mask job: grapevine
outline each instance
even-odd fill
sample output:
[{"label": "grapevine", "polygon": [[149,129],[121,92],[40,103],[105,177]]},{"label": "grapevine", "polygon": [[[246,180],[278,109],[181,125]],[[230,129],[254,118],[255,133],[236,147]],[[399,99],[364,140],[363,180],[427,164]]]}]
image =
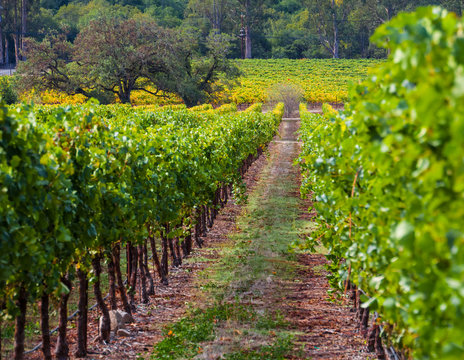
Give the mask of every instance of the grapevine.
[{"label": "grapevine", "polygon": [[[175,267],[191,252],[193,239],[201,246],[201,236],[212,223],[219,208],[225,204],[232,184],[237,183],[255,157],[271,140],[278,128],[284,110],[280,105],[271,113],[236,113],[233,109],[214,111],[207,107],[202,111],[133,109],[124,105],[102,106],[90,104],[84,106],[0,107],[1,125],[0,159],[1,163],[2,206],[1,211],[0,298],[2,318],[16,318],[15,357],[20,359],[24,351],[24,328],[27,305],[38,300],[47,305],[50,297],[60,299],[60,322],[56,355],[67,357],[66,331],[67,301],[75,277],[79,278],[80,299],[84,304],[91,267],[95,278],[92,286],[103,318],[100,333],[101,340],[109,341],[109,327],[108,308],[102,297],[99,281],[102,260],[107,259],[110,280],[110,306],[114,308],[116,292],[120,295],[125,310],[130,313],[135,308],[135,290],[141,288],[140,300],[147,303],[152,281],[147,264],[147,250],[150,243],[154,259],[158,261],[158,274],[163,283],[168,281],[168,257]],[[50,358],[48,306],[42,312],[43,353],[45,358]],[[79,314],[78,330],[79,356],[86,354],[86,323],[84,311]],[[125,248],[128,256],[128,292],[122,282],[120,268],[120,251]],[[162,252],[160,260],[157,252],[160,244]]]},{"label": "grapevine", "polygon": [[392,343],[414,358],[429,359],[455,359],[464,356],[464,327],[461,320],[464,301],[463,282],[464,275],[463,178],[462,155],[464,151],[462,132],[464,126],[462,72],[464,65],[463,20],[439,8],[422,8],[414,13],[401,15],[379,29],[373,37],[376,42],[390,50],[392,56],[372,77],[352,89],[346,111],[338,113],[326,106],[324,116],[311,114],[302,106],[302,137],[304,148],[300,160],[304,176],[302,190],[305,194],[314,193],[318,219],[318,229],[308,241],[308,246],[313,246],[319,238],[328,250],[332,283],[342,288],[349,281],[357,285],[364,308],[377,311],[381,316],[375,322],[383,324]]}]

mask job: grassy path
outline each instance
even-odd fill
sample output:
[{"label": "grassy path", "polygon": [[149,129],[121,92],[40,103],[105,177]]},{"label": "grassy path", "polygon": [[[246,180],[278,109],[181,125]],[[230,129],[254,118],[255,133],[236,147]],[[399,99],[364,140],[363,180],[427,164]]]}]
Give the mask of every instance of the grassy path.
[{"label": "grassy path", "polygon": [[290,250],[290,245],[312,229],[312,222],[307,213],[307,205],[299,196],[299,173],[293,162],[299,152],[299,144],[295,133],[299,125],[298,120],[283,121],[281,129],[281,137],[271,144],[266,162],[256,185],[236,222],[236,229],[228,235],[229,241],[219,249],[220,258],[197,277],[197,285],[201,290],[196,303],[187,316],[166,329],[164,340],[156,345],[152,358],[159,359],[366,359],[369,355],[364,352],[364,342],[356,332],[354,315],[338,301],[329,298],[324,266],[326,260],[322,254],[297,254]]}]

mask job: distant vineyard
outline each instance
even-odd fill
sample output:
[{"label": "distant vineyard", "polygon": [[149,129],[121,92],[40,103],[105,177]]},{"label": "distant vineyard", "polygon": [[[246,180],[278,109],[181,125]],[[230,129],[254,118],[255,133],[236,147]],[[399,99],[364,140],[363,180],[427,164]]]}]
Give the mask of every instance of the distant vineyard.
[{"label": "distant vineyard", "polygon": [[[104,318],[100,331],[102,341],[109,339],[108,307],[103,300],[100,286],[101,262],[106,259],[110,288],[109,303],[113,309],[118,294],[125,310],[130,313],[136,300],[146,303],[153,288],[153,279],[148,270],[149,249],[162,282],[168,282],[169,259],[175,267],[189,254],[195,241],[201,247],[201,237],[233,191],[240,197],[241,177],[258,153],[262,152],[277,131],[283,112],[282,104],[268,114],[257,112],[237,113],[232,105],[215,110],[208,107],[195,111],[163,109],[159,111],[148,108],[134,110],[129,106],[120,106],[32,107],[26,106],[8,109],[2,105],[0,109],[0,182],[1,186],[0,231],[0,311],[2,319],[15,319],[15,358],[23,358],[27,306],[40,300],[44,358],[50,350],[48,309],[51,299],[60,298],[60,322],[56,352],[59,358],[67,358],[66,331],[66,309],[73,278],[79,279],[78,352],[81,356],[86,353],[87,300],[90,275],[96,299]],[[120,270],[121,252],[125,248],[127,261],[127,292]]]},{"label": "distant vineyard", "polygon": [[350,82],[356,83],[365,78],[368,74],[369,69],[383,62],[378,60],[317,60],[303,59],[299,60],[281,59],[259,60],[239,60],[239,67],[243,73],[240,79],[240,85],[231,91],[231,100],[236,103],[245,103],[264,102],[266,98],[266,90],[278,83],[294,83],[299,85],[304,89],[306,102],[318,103],[329,102],[334,103],[345,102],[348,98],[348,86]]},{"label": "distant vineyard", "polygon": [[[237,104],[262,102],[266,102],[266,91],[276,83],[294,83],[299,85],[304,89],[306,102],[321,103],[325,102],[336,103],[345,102],[348,98],[348,84],[358,82],[367,76],[370,68],[382,63],[382,60],[315,60],[303,59],[299,60],[281,59],[271,59],[267,60],[254,59],[236,61],[243,75],[238,79],[238,85],[220,94],[217,100],[218,103],[227,103],[232,102]],[[78,95],[71,96],[55,91],[47,91],[40,94],[30,93],[23,95],[23,100],[31,100],[40,101],[46,104],[81,104],[85,102],[85,97]],[[181,99],[171,94],[167,94],[167,97],[156,97],[141,91],[134,91],[132,98],[133,105],[145,105],[150,104],[169,105],[182,103]]]}]

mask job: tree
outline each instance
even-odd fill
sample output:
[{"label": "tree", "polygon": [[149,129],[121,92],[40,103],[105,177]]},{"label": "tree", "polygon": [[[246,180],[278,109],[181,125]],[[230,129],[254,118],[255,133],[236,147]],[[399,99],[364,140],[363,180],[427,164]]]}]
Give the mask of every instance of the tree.
[{"label": "tree", "polygon": [[[206,54],[206,38],[212,30],[233,36],[232,56],[239,57],[241,53],[239,36],[243,20],[244,57],[335,57],[357,57],[377,57],[385,55],[385,50],[379,51],[369,42],[369,38],[380,24],[387,22],[402,11],[413,11],[417,6],[440,5],[462,17],[464,6],[464,0],[248,0],[88,0],[84,1],[74,0],[0,0],[3,10],[0,25],[0,64],[15,59],[21,61],[26,36],[31,36],[38,40],[43,40],[43,34],[66,27],[68,32],[68,40],[73,41],[79,33],[93,21],[110,15],[121,20],[145,15],[161,26],[184,31],[197,32],[201,53]],[[302,20],[306,21],[307,14],[310,14],[310,24],[302,24]]]},{"label": "tree", "polygon": [[131,19],[119,22],[111,18],[92,21],[89,26],[82,30],[77,37],[74,46],[74,59],[80,70],[80,79],[89,79],[85,86],[91,88],[95,82],[99,89],[116,94],[122,103],[130,103],[131,92],[135,90],[142,90],[151,94],[158,95],[160,89],[151,90],[149,85],[157,85],[143,80],[152,79],[159,73],[166,73],[170,71],[171,64],[174,60],[172,43],[174,38],[171,32],[158,26],[150,18],[142,17],[137,19]]},{"label": "tree", "polygon": [[148,18],[143,18],[118,21],[113,18],[101,18],[92,22],[79,33],[74,44],[68,42],[65,35],[55,35],[49,36],[40,43],[32,39],[28,41],[27,61],[19,67],[21,87],[27,89],[34,87],[40,89],[50,88],[60,90],[70,94],[82,94],[88,97],[100,93],[114,93],[122,103],[130,103],[131,92],[135,90],[141,90],[157,95],[161,89],[154,89],[150,88],[151,83],[145,80],[152,78],[159,72],[167,72],[173,59],[173,53],[171,43],[172,38],[167,30],[161,28]]},{"label": "tree", "polygon": [[252,38],[253,28],[256,22],[263,19],[263,8],[265,1],[263,0],[238,0],[238,2],[241,7],[241,12],[244,17],[245,39],[245,59],[252,59]]},{"label": "tree", "polygon": [[201,57],[192,45],[192,43],[187,37],[178,43],[178,47],[176,52],[178,61],[175,65],[174,71],[166,76],[162,75],[157,84],[165,84],[162,88],[169,89],[179,95],[188,107],[197,105],[202,102],[214,100],[214,95],[223,89],[224,85],[219,84],[218,80],[221,78],[223,84],[237,77],[239,73],[238,68],[227,58],[231,45],[231,37],[225,34],[218,34],[213,31],[207,38],[206,43],[207,53],[207,57]]},{"label": "tree", "polygon": [[82,85],[78,78],[77,68],[72,61],[73,51],[73,45],[66,40],[66,34],[51,33],[41,43],[30,38],[26,39],[27,55],[27,61],[20,63],[18,67],[18,73],[25,76],[18,76],[19,88],[24,91],[34,88],[40,91],[47,89],[56,89],[71,94],[82,94],[88,97],[89,91],[82,88]]},{"label": "tree", "polygon": [[[267,26],[267,35],[271,38],[270,42],[272,46],[272,57],[277,58],[292,58],[294,59],[306,57],[314,57],[306,53],[311,46],[311,43],[314,42],[314,35],[307,31],[310,15],[308,9],[303,9],[299,11],[295,11],[289,15],[289,13],[279,12],[274,12],[271,19],[269,19]],[[295,4],[291,2],[280,5],[285,5],[290,6]]]},{"label": "tree", "polygon": [[416,1],[414,2],[410,0],[367,0],[366,4],[371,16],[375,17],[382,23],[388,22],[390,20],[401,11],[407,10],[411,10],[411,8],[421,5],[426,5],[424,4],[420,4]]},{"label": "tree", "polygon": [[384,49],[379,48],[370,42],[370,37],[378,26],[382,24],[382,20],[375,16],[373,16],[373,10],[364,4],[359,3],[359,5],[350,12],[346,26],[347,30],[345,42],[349,43],[349,57],[374,58],[384,57],[386,53]]},{"label": "tree", "polygon": [[221,71],[231,76],[237,73],[226,58],[231,44],[226,35],[214,34],[207,40],[208,57],[202,58],[197,55],[195,41],[177,31],[161,28],[145,15],[133,19],[121,20],[110,18],[102,18],[93,21],[79,33],[74,43],[67,42],[65,35],[50,35],[41,42],[29,39],[27,43],[27,60],[18,67],[20,87],[24,90],[35,88],[39,90],[48,89],[56,89],[71,94],[82,94],[87,97],[98,97],[106,99],[108,94],[117,96],[122,103],[130,103],[132,90],[141,90],[156,96],[164,96],[163,92],[174,92],[183,98],[186,104],[190,106],[206,99],[217,90],[215,83]]},{"label": "tree", "polygon": [[340,42],[340,34],[341,28],[346,21],[349,14],[353,7],[355,0],[326,0],[322,1],[310,0],[308,3],[308,7],[311,14],[311,18],[313,25],[317,32],[321,44],[330,54],[334,58],[339,58]]},{"label": "tree", "polygon": [[440,3],[443,6],[449,10],[455,12],[457,15],[462,16],[464,11],[464,0],[441,0]]},{"label": "tree", "polygon": [[24,45],[23,41],[26,36],[27,26],[28,4],[27,0],[3,0],[0,4],[3,8],[3,13],[0,13],[2,20],[0,23],[0,35],[4,36],[0,44],[2,46],[4,42],[6,49],[1,51],[3,53],[8,57],[8,46],[11,39],[13,40],[14,48],[14,55],[17,64],[22,58],[21,52]]},{"label": "tree", "polygon": [[187,7],[187,11],[189,12],[189,16],[194,17],[200,17],[208,20],[210,24],[211,28],[218,32],[223,32],[223,24],[230,15],[232,9],[235,4],[235,0],[190,0]]}]

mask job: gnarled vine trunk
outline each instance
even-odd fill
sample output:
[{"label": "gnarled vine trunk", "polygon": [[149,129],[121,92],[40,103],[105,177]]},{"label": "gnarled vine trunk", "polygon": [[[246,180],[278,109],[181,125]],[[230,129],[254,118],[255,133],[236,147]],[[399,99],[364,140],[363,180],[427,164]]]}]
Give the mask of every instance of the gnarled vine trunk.
[{"label": "gnarled vine trunk", "polygon": [[144,258],[143,245],[138,245],[137,248],[138,257],[140,272],[139,270],[140,275],[141,289],[141,297],[142,303],[147,304],[149,301],[146,284],[146,273],[144,267]]},{"label": "gnarled vine trunk", "polygon": [[96,255],[92,260],[92,264],[95,274],[95,280],[93,285],[95,297],[99,308],[102,314],[102,318],[100,330],[100,337],[101,341],[109,342],[110,338],[110,323],[109,312],[107,307],[104,301],[102,296],[100,283],[101,269],[101,265],[100,261],[101,259],[101,255]]},{"label": "gnarled vine trunk", "polygon": [[110,308],[113,310],[117,310],[116,291],[116,287],[115,268],[112,253],[108,253],[110,254],[107,254],[108,264],[107,272],[108,272],[109,294],[109,300]]},{"label": "gnarled vine trunk", "polygon": [[69,291],[61,295],[59,307],[59,317],[58,336],[57,343],[55,351],[55,355],[58,360],[67,360],[69,357],[69,348],[67,340],[67,319],[68,317],[67,306],[70,295],[72,283],[66,275],[61,280],[64,285],[68,287]]},{"label": "gnarled vine trunk", "polygon": [[40,309],[41,315],[41,321],[42,343],[42,348],[43,358],[46,360],[52,360],[50,341],[49,313],[49,296],[45,289],[41,299],[41,305]]},{"label": "gnarled vine trunk", "polygon": [[14,360],[20,360],[24,359],[24,352],[25,344],[24,346],[25,336],[26,313],[27,309],[27,292],[23,285],[19,290],[17,302],[17,306],[19,310],[19,314],[16,318],[15,322],[14,347]]},{"label": "gnarled vine trunk", "polygon": [[81,358],[86,357],[87,353],[87,345],[88,309],[88,281],[86,272],[79,268],[77,271],[77,274],[79,282],[79,291],[78,310],[79,310],[77,322],[77,349],[75,355],[77,358]]},{"label": "gnarled vine trunk", "polygon": [[152,251],[152,255],[153,261],[159,276],[162,284],[167,285],[168,285],[168,280],[165,272],[164,271],[163,267],[160,262],[156,248],[155,239],[154,234],[150,234],[150,244]]},{"label": "gnarled vine trunk", "polygon": [[125,311],[130,314],[132,313],[132,310],[129,304],[126,291],[126,288],[122,279],[122,275],[120,265],[120,247],[119,243],[113,247],[113,257],[115,273],[116,278],[118,287],[118,291]]}]

